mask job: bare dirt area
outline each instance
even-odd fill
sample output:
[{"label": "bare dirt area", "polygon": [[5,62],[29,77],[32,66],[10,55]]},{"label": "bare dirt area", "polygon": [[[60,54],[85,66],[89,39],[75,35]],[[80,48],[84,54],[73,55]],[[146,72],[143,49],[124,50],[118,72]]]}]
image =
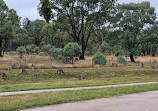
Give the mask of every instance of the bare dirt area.
[{"label": "bare dirt area", "polygon": [[157,106],[158,100],[158,91],[151,91],[149,92],[140,93],[136,94],[132,94],[123,96],[119,96],[108,98],[99,99],[93,100],[84,101],[80,102],[68,103],[57,105],[48,106],[36,108],[25,110],[20,110],[23,111],[158,111],[158,104]]}]

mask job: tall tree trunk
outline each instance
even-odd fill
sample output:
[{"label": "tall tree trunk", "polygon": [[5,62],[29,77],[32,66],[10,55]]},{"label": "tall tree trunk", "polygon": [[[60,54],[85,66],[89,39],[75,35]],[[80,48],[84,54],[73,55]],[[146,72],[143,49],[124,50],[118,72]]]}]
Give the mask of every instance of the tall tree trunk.
[{"label": "tall tree trunk", "polygon": [[81,57],[80,55],[80,60],[85,60],[85,50],[86,49],[82,48]]},{"label": "tall tree trunk", "polygon": [[73,63],[73,57],[71,58],[72,60],[72,65]]},{"label": "tall tree trunk", "polygon": [[82,50],[80,58],[80,60],[84,60],[85,59],[84,55],[85,57],[85,41],[84,28],[84,14],[82,12],[81,10],[82,16],[81,29],[81,34],[82,32],[81,37]]},{"label": "tall tree trunk", "polygon": [[2,46],[2,39],[0,39],[0,57],[3,57],[3,53]]},{"label": "tall tree trunk", "polygon": [[130,57],[131,62],[135,62],[133,54],[131,52]]},{"label": "tall tree trunk", "polygon": [[152,53],[152,57],[155,57],[155,53]]}]

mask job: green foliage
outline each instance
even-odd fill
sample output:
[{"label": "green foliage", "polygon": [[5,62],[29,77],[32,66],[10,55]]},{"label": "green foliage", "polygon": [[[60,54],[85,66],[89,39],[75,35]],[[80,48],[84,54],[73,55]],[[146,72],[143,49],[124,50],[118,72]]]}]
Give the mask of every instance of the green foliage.
[{"label": "green foliage", "polygon": [[106,42],[102,42],[102,43],[99,47],[99,51],[103,53],[105,53],[107,47],[107,43]]},{"label": "green foliage", "polygon": [[81,50],[80,46],[76,43],[71,43],[73,42],[69,43],[64,47],[63,51],[63,55],[66,57],[76,57],[80,55],[81,54]]},{"label": "green foliage", "polygon": [[49,50],[53,47],[49,44],[45,45],[44,44],[43,51],[47,54],[49,54]]},{"label": "green foliage", "polygon": [[10,55],[18,55],[18,52],[14,51],[9,52]]},{"label": "green foliage", "polygon": [[44,56],[47,55],[43,52],[40,52],[39,54],[40,56]]},{"label": "green foliage", "polygon": [[24,47],[28,46],[29,42],[30,44],[30,39],[29,39],[27,30],[24,29],[20,27],[16,27],[18,28],[15,28],[15,36],[11,41],[12,50],[13,49],[15,49],[19,46],[26,46]]},{"label": "green foliage", "polygon": [[[52,12],[50,7],[49,6],[50,3],[49,0],[41,0],[41,2],[38,7],[39,12],[41,16],[43,16],[47,23],[49,23],[49,21],[51,18],[51,14]],[[40,8],[41,8],[41,9],[40,10]]]},{"label": "green foliage", "polygon": [[17,51],[20,59],[22,59],[24,54],[26,53],[26,49],[25,48],[21,46],[22,47],[18,47],[16,51]]},{"label": "green foliage", "polygon": [[119,55],[117,59],[117,60],[119,63],[128,64],[128,61],[121,55]]},{"label": "green foliage", "polygon": [[30,21],[26,29],[28,33],[28,36],[31,37],[32,43],[36,45],[36,46],[40,46],[40,44],[42,41],[43,36],[44,36],[42,32],[42,30],[43,26],[47,23],[43,20],[38,20],[38,19],[34,21]]},{"label": "green foliage", "polygon": [[117,8],[117,12],[115,18],[113,18],[114,22],[114,27],[117,27],[122,32],[117,36],[119,36],[120,42],[123,48],[127,49],[130,53],[131,58],[131,62],[135,62],[135,61],[133,57],[134,54],[137,50],[139,46],[142,41],[140,37],[139,38],[139,34],[143,28],[147,25],[153,25],[156,18],[155,10],[154,8],[150,6],[150,2],[142,2],[140,3],[133,3],[118,5]]},{"label": "green foliage", "polygon": [[158,48],[158,44],[157,46],[158,42],[158,35],[157,37],[158,33],[157,29],[158,31],[158,27],[157,22],[155,25],[151,27],[141,31],[139,35],[142,42],[140,45],[140,49],[142,53],[144,56],[147,55],[152,55],[152,54],[156,55]]},{"label": "green foliage", "polygon": [[105,57],[104,54],[100,53],[102,52],[98,52],[94,55],[93,60],[94,64],[104,65],[108,62],[107,61]]},{"label": "green foliage", "polygon": [[62,55],[62,48],[58,48],[52,47],[49,51],[49,55],[53,58],[59,60],[61,60],[63,56]]},{"label": "green foliage", "polygon": [[34,50],[33,50],[36,46],[33,44],[30,45],[26,47],[26,52],[27,54],[34,53]]},{"label": "green foliage", "polygon": [[119,56],[123,54],[122,51],[123,50],[118,50],[115,55],[115,56]]},{"label": "green foliage", "polygon": [[90,51],[87,51],[85,52],[86,56],[92,56],[94,54]]},{"label": "green foliage", "polygon": [[[56,22],[59,28],[59,30],[63,30],[67,32],[75,42],[77,42],[82,48],[81,47],[82,52],[80,58],[80,59],[84,59],[84,53],[87,47],[89,39],[95,28],[97,28],[97,26],[103,26],[107,21],[109,19],[116,0],[91,0],[85,1],[79,0],[74,2],[73,0],[67,0],[61,1],[57,0],[51,1],[45,0],[41,0],[38,8],[40,15],[44,17],[44,18],[48,23],[51,18],[52,17]],[[99,20],[98,18],[99,16]]]},{"label": "green foliage", "polygon": [[39,54],[40,50],[40,48],[38,47],[36,47],[33,49],[34,53]]},{"label": "green foliage", "polygon": [[20,20],[20,19],[17,14],[15,10],[13,9],[9,9],[3,0],[0,0],[0,16],[1,14],[0,19],[0,56],[3,56],[3,53],[2,52],[7,49],[10,45],[10,43],[13,38],[14,37],[15,37],[14,29],[19,26]]}]

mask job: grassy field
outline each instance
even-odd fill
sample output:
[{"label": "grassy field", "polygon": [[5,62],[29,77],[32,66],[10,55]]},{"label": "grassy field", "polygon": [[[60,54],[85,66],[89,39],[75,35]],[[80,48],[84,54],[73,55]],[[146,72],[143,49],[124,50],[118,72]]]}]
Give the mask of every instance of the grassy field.
[{"label": "grassy field", "polygon": [[[110,67],[105,67],[85,68],[64,68],[65,74],[56,74],[57,69],[37,69],[34,73],[32,70],[28,69],[28,75],[21,74],[21,70],[20,69],[16,69],[12,72],[10,73],[6,70],[0,70],[0,72],[5,72],[9,77],[9,79],[5,81],[0,79],[0,92],[14,91],[31,90],[45,89],[62,88],[75,87],[94,86],[106,85],[119,84],[131,83],[148,82],[153,82],[158,80],[158,69],[152,69],[149,67],[141,68],[138,66],[125,66],[123,67],[118,67],[114,68]],[[78,80],[78,76],[81,75],[82,70],[84,70],[87,77],[87,79],[85,80]]]},{"label": "grassy field", "polygon": [[[158,81],[158,69],[151,69],[151,65],[153,60],[157,60],[158,58],[144,57],[136,58],[137,62],[133,64],[131,63],[127,65],[118,65],[118,67],[109,67],[112,61],[116,61],[116,57],[112,56],[107,56],[108,64],[105,66],[92,66],[92,57],[86,57],[86,61],[79,61],[74,64],[64,64],[53,60],[51,64],[49,57],[45,57],[37,56],[36,59],[29,59],[32,57],[29,55],[25,56],[25,60],[18,60],[18,56],[5,55],[3,58],[0,58],[0,72],[4,72],[8,75],[9,79],[5,80],[0,79],[0,92],[16,91],[33,90],[46,89],[63,88],[94,86],[108,85],[121,84],[133,83],[148,82],[153,82]],[[126,87],[111,88],[97,89],[87,90],[75,91],[53,92],[34,94],[17,95],[11,96],[0,96],[0,111],[9,111],[28,108],[39,106],[54,104],[64,103],[68,102],[84,100],[108,97],[126,94],[155,90],[158,90],[158,84],[153,84],[151,85],[132,86]],[[26,60],[27,69],[28,73],[27,75],[21,73],[21,69],[15,69],[11,72],[8,72],[8,67],[13,63],[20,63],[25,64]],[[86,75],[86,80],[78,80],[78,76],[81,75],[82,71],[84,71]],[[61,66],[66,74],[56,74],[57,68]],[[32,63],[36,64],[37,70],[33,71],[29,68]],[[140,69],[139,63],[145,60],[145,67]]]},{"label": "grassy field", "polygon": [[126,87],[109,88],[97,89],[86,90],[74,91],[53,92],[42,93],[34,94],[17,95],[11,96],[5,96],[1,97],[0,95],[0,111],[12,111],[20,109],[25,109],[34,107],[39,106],[57,104],[70,102],[77,101],[93,99],[110,97],[120,95],[135,93],[148,91],[157,90],[158,90],[158,84],[152,84],[150,85],[130,86]]},{"label": "grassy field", "polygon": [[[13,55],[15,56],[5,54],[3,58],[2,56],[0,59],[0,69],[8,69],[8,67],[14,63],[16,63],[18,67],[19,63],[20,63],[27,66],[28,67],[30,67],[32,62],[33,63],[34,63],[36,67],[41,69],[46,68],[60,68],[58,67],[67,68],[84,68],[93,67],[97,67],[99,66],[94,66],[92,62],[92,60],[93,56],[87,56],[86,55],[85,60],[81,60],[73,63],[75,64],[71,65],[73,64],[68,64],[60,62],[59,62],[56,60],[52,60],[52,63],[49,56],[30,55],[25,55],[23,59],[21,60],[20,60],[18,55]],[[158,57],[142,56],[144,57],[140,56],[137,56],[139,57],[135,57],[135,59],[136,63],[129,63],[128,66],[135,65],[140,65],[140,63],[144,63],[145,65],[149,65],[153,64],[154,66],[155,62],[158,62]],[[107,62],[106,66],[111,66],[112,62],[116,62],[117,57],[112,55],[108,56],[106,56],[107,60]],[[125,58],[129,61],[130,61],[130,58],[128,57]],[[121,66],[122,66],[122,64],[118,64]]]}]

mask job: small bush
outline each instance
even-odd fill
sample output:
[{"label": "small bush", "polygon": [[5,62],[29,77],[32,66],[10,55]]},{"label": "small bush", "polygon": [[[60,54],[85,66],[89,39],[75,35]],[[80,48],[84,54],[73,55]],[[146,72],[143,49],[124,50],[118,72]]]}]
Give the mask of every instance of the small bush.
[{"label": "small bush", "polygon": [[34,53],[39,54],[40,50],[40,48],[38,47],[36,47],[33,49]]},{"label": "small bush", "polygon": [[52,47],[49,51],[49,55],[53,58],[59,60],[62,58],[62,48],[58,48]]},{"label": "small bush", "polygon": [[115,56],[119,56],[123,54],[121,50],[118,50],[115,55]]},{"label": "small bush", "polygon": [[38,55],[36,53],[32,53],[32,55]]},{"label": "small bush", "polygon": [[88,51],[86,51],[85,54],[87,56],[92,56],[94,54],[92,52]]},{"label": "small bush", "polygon": [[24,54],[26,53],[26,49],[25,48],[21,46],[22,47],[18,47],[16,51],[17,51],[20,59],[22,59]]},{"label": "small bush", "polygon": [[46,54],[48,54],[50,49],[53,47],[49,44],[48,45],[44,45],[43,50]]},{"label": "small bush", "polygon": [[10,55],[18,55],[18,52],[14,51],[9,52]]},{"label": "small bush", "polygon": [[29,54],[34,52],[34,50],[33,49],[37,46],[33,44],[32,44],[26,47],[26,53]]},{"label": "small bush", "polygon": [[104,65],[108,62],[107,61],[105,57],[104,54],[100,53],[102,52],[98,52],[94,55],[93,60],[94,64]]},{"label": "small bush", "polygon": [[40,52],[39,55],[41,56],[45,56],[47,55],[43,52]]},{"label": "small bush", "polygon": [[99,47],[99,51],[103,53],[105,53],[107,47],[107,43],[106,42],[102,42],[102,43]]},{"label": "small bush", "polygon": [[69,43],[64,47],[63,52],[63,56],[68,57],[70,57],[72,60],[72,65],[73,63],[73,57],[78,57],[81,53],[81,47],[77,44],[79,43],[75,43],[71,42]]},{"label": "small bush", "polygon": [[119,57],[118,55],[117,61],[120,63],[124,64],[128,64],[128,62],[124,57],[120,55]]},{"label": "small bush", "polygon": [[64,56],[71,57],[76,57],[80,55],[81,54],[81,50],[80,46],[76,43],[73,43],[71,42],[69,43],[64,47],[63,52]]}]

